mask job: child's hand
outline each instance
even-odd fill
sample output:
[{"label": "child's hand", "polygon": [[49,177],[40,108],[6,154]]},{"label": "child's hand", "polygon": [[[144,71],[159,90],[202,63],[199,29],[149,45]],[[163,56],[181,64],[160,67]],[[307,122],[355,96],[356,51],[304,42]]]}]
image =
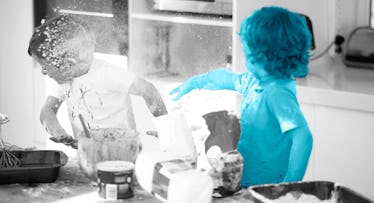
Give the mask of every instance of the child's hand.
[{"label": "child's hand", "polygon": [[187,94],[191,91],[195,89],[200,89],[204,86],[206,78],[204,75],[198,75],[189,79],[182,84],[170,91],[169,95],[172,95],[173,97],[173,101],[177,101],[178,100],[182,97]]},{"label": "child's hand", "polygon": [[238,78],[239,75],[227,69],[223,68],[217,69],[204,74],[194,76],[187,80],[177,87],[172,90],[169,94],[173,96],[173,101],[176,101],[193,90],[196,89],[217,90],[224,89],[234,90],[234,86],[235,82]]},{"label": "child's hand", "polygon": [[49,139],[57,143],[62,143],[68,146],[70,146],[75,149],[79,148],[77,146],[77,140],[75,139],[71,136],[67,134],[62,134],[64,135],[54,136],[50,137]]},{"label": "child's hand", "polygon": [[148,130],[150,131],[146,131],[146,134],[150,136],[154,136],[154,137],[158,138],[158,132],[153,130]]},{"label": "child's hand", "polygon": [[9,120],[9,119],[7,115],[3,114],[0,113],[0,125],[4,124],[10,121]]}]

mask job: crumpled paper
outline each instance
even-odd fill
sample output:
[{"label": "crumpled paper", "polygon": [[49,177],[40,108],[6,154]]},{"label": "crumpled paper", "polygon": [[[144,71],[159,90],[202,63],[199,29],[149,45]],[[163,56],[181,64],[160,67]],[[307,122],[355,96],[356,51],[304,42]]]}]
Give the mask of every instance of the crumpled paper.
[{"label": "crumpled paper", "polygon": [[214,188],[219,190],[217,191],[223,193],[227,191],[226,193],[233,193],[241,189],[240,182],[242,176],[243,164],[243,158],[239,152],[235,150],[222,153],[221,149],[217,146],[212,146],[207,152],[207,158],[212,168],[207,172],[212,178],[214,182]]}]

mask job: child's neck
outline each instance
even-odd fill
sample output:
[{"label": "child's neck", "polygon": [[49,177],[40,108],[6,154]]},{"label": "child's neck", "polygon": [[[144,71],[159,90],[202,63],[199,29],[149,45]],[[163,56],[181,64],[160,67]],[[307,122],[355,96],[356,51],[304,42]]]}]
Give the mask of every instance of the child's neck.
[{"label": "child's neck", "polygon": [[265,69],[261,68],[257,68],[257,69],[251,71],[256,78],[261,82],[263,82],[268,80],[274,77],[268,73]]},{"label": "child's neck", "polygon": [[256,74],[256,75],[260,81],[264,81],[267,80],[272,77],[272,76],[265,71],[262,71]]},{"label": "child's neck", "polygon": [[[247,63],[247,67],[249,67],[248,69],[254,76],[259,82],[263,84],[268,82],[270,81],[282,79],[288,79],[283,77],[278,76],[274,76],[274,75],[268,73],[262,65],[258,64],[255,65]],[[293,79],[292,77],[289,79]]]}]

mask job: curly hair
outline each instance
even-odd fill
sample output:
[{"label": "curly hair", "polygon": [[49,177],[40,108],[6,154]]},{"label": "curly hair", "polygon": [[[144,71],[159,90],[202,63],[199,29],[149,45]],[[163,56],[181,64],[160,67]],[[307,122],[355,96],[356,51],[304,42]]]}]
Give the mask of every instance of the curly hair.
[{"label": "curly hair", "polygon": [[271,6],[273,7],[264,7],[256,11],[245,19],[241,24],[239,36],[241,40],[246,61],[253,64],[262,64],[267,72],[272,75],[278,77],[292,77],[295,73],[304,72],[308,72],[309,52],[311,44],[311,35],[308,29],[305,18],[298,14],[279,7]]},{"label": "curly hair", "polygon": [[54,17],[43,23],[43,24],[36,28],[29,42],[28,54],[31,56],[35,56],[39,58],[44,59],[59,69],[62,64],[65,57],[73,57],[77,59],[83,57],[84,53],[81,53],[82,47],[88,48],[94,46],[95,42],[95,38],[92,29],[83,21],[70,15],[62,14]]}]

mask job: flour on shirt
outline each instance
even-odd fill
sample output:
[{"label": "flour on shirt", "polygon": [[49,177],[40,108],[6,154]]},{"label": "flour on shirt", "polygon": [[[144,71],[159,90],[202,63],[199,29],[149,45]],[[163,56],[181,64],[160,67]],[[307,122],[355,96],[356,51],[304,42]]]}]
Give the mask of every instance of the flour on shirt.
[{"label": "flour on shirt", "polygon": [[55,82],[50,86],[49,95],[67,102],[68,111],[74,134],[77,137],[82,130],[78,115],[82,114],[89,128],[123,128],[136,129],[131,101],[128,90],[133,81],[136,76],[122,68],[113,65],[105,61],[96,59],[92,63],[89,73],[74,79],[72,82],[60,85]]}]

